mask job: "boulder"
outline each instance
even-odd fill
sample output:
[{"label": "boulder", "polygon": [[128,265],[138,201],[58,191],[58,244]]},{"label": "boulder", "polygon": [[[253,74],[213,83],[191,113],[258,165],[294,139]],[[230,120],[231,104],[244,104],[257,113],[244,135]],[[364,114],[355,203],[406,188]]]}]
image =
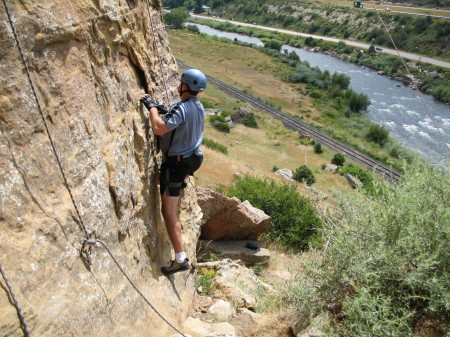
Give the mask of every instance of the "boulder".
[{"label": "boulder", "polygon": [[215,115],[221,115],[221,111],[217,109],[205,108],[204,111],[204,115],[205,117],[209,117]]},{"label": "boulder", "polygon": [[261,281],[252,270],[247,268],[240,263],[226,258],[217,265],[218,269],[212,283],[215,285],[215,295],[223,299],[225,299],[235,304],[236,308],[240,308],[243,307],[251,310],[255,308],[258,299],[258,295],[271,296],[275,296],[276,292],[273,287]]},{"label": "boulder", "polygon": [[230,116],[226,116],[225,119],[226,122],[230,128],[234,128],[234,123],[233,125],[232,118]]},{"label": "boulder", "polygon": [[183,328],[184,332],[189,334],[193,337],[236,337],[235,330],[233,326],[225,322],[212,324],[203,322],[200,319],[196,318],[189,317],[184,324]]},{"label": "boulder", "polygon": [[325,166],[324,170],[329,172],[336,173],[339,171],[339,166],[330,163]]},{"label": "boulder", "polygon": [[246,107],[240,107],[231,117],[234,123],[244,124],[245,121],[249,115],[254,115],[254,113],[250,108]]},{"label": "boulder", "polygon": [[360,188],[364,186],[364,184],[357,178],[350,174],[345,173],[343,176],[348,182],[352,188]]},{"label": "boulder", "polygon": [[294,182],[295,182],[293,178],[293,174],[291,170],[287,169],[280,169],[275,172],[275,174],[289,181]]},{"label": "boulder", "polygon": [[219,193],[203,188],[197,187],[197,200],[203,212],[203,220],[204,224],[201,229],[201,238],[208,240],[256,240],[263,233],[272,227],[272,219],[262,211],[254,207],[247,201],[242,202],[238,199],[234,197],[230,198],[225,197]]},{"label": "boulder", "polygon": [[[211,252],[219,254],[225,258],[229,258],[235,260],[240,260],[246,265],[265,264],[269,263],[270,259],[270,253],[268,249],[262,248],[260,243],[255,241],[243,240],[224,240],[218,241],[204,240],[200,240],[200,247],[207,252]],[[251,249],[247,247],[248,242],[249,243],[255,244],[259,247],[256,249]]]},{"label": "boulder", "polygon": [[231,317],[233,315],[237,312],[236,311],[233,307],[230,302],[222,300],[219,300],[213,304],[209,309],[209,313],[214,317],[216,321],[223,322],[228,321]]}]

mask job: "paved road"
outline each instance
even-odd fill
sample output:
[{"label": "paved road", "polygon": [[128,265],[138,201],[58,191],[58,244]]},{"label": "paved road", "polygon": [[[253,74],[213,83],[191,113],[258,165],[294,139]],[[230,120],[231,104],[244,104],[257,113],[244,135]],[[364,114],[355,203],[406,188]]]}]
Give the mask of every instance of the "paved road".
[{"label": "paved road", "polygon": [[[191,14],[191,17],[205,19],[210,19],[223,22],[228,22],[236,25],[245,26],[263,29],[282,33],[291,35],[307,37],[311,36],[312,37],[318,39],[322,39],[326,41],[336,42],[343,41],[348,45],[366,49],[370,48],[370,44],[363,43],[347,40],[340,39],[329,37],[316,35],[297,32],[289,30],[275,28],[263,26],[240,22],[215,18],[207,17]],[[381,52],[398,56],[400,53],[400,56],[409,59],[427,63],[439,66],[445,68],[450,69],[450,62],[443,61],[416,54],[400,51],[398,52],[393,49],[384,48]]]}]

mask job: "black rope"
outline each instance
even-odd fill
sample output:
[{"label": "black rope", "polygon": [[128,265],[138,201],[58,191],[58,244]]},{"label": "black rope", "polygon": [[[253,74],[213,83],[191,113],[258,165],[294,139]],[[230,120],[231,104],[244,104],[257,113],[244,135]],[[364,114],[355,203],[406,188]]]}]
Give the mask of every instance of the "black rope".
[{"label": "black rope", "polygon": [[20,321],[21,327],[26,337],[30,336],[30,334],[26,327],[28,327],[25,321],[24,317],[22,313],[22,309],[20,307],[18,302],[15,297],[15,296],[9,283],[2,268],[2,266],[0,263],[0,272],[2,275],[3,279],[6,284],[8,293],[10,295],[17,312]]},{"label": "black rope", "polygon": [[74,207],[77,214],[78,219],[87,239],[89,235],[77,206],[67,179],[65,174],[59,157],[51,135],[44,115],[38,98],[36,92],[31,76],[25,57],[22,50],[21,45],[14,26],[6,0],[3,0],[3,2],[9,21],[21,58],[23,64],[25,68],[29,83],[31,87],[38,109],[46,130],[49,140],[57,161],[60,170],[64,181],[64,184],[68,191]]},{"label": "black rope", "polygon": [[133,287],[144,300],[162,320],[183,337],[188,337],[179,330],[160,313],[151,303],[139,289],[131,279],[126,273],[122,267],[113,255],[105,243],[98,239],[88,239],[90,240],[86,240],[86,245],[91,246],[95,245],[95,243],[99,243],[106,249],[110,256],[117,266]]}]

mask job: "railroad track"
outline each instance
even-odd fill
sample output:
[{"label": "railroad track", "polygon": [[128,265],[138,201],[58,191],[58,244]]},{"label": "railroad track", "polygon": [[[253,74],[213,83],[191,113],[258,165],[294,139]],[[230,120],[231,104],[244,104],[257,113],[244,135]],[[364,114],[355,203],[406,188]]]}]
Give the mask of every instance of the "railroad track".
[{"label": "railroad track", "polygon": [[[281,121],[286,127],[297,132],[301,135],[313,138],[322,144],[358,162],[377,174],[383,176],[391,182],[397,182],[401,176],[399,172],[375,160],[369,156],[359,152],[347,145],[341,143],[311,126],[283,112],[243,91],[239,90],[232,86],[209,75],[205,74],[208,81],[223,91],[245,102],[250,104],[259,110],[267,113],[276,119]],[[178,66],[183,69],[193,68],[181,61],[177,60]]]}]

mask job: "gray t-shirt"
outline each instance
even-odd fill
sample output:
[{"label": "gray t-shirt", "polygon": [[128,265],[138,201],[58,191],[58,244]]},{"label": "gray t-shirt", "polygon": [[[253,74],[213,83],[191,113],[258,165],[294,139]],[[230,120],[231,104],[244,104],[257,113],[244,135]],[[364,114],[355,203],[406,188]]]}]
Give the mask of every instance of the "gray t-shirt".
[{"label": "gray t-shirt", "polygon": [[188,157],[193,154],[201,155],[200,145],[202,142],[204,130],[204,107],[198,98],[192,97],[174,104],[170,109],[163,117],[163,119],[170,131],[163,135],[161,148],[164,154],[166,154],[173,132],[176,130],[172,143],[169,150],[168,156],[173,156],[180,155],[184,157]]}]

